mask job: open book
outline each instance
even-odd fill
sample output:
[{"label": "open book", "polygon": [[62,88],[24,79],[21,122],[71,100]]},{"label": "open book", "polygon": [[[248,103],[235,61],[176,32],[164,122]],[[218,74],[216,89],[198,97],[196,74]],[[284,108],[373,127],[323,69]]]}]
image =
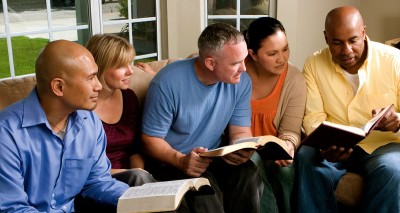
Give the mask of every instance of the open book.
[{"label": "open book", "polygon": [[243,149],[254,149],[259,150],[260,154],[264,159],[275,160],[292,159],[289,153],[289,150],[286,144],[286,142],[274,136],[270,135],[254,137],[244,138],[237,140],[231,145],[223,146],[200,154],[200,156],[207,157],[220,157],[233,152]]},{"label": "open book", "polygon": [[376,128],[381,119],[393,108],[393,104],[386,107],[382,110],[374,117],[367,122],[364,126],[360,128],[333,123],[328,121],[324,121],[309,135],[302,141],[302,145],[306,145],[314,147],[321,149],[325,149],[331,146],[343,147],[350,148],[354,146],[359,142],[363,140],[372,130]]},{"label": "open book", "polygon": [[204,194],[213,194],[214,192],[207,178],[190,178],[192,179],[187,179],[168,181],[149,183],[139,186],[130,187],[119,199],[117,207],[117,213],[127,213],[148,212],[171,211],[176,210],[180,204],[183,197],[188,191],[194,191],[198,192],[200,196]]}]

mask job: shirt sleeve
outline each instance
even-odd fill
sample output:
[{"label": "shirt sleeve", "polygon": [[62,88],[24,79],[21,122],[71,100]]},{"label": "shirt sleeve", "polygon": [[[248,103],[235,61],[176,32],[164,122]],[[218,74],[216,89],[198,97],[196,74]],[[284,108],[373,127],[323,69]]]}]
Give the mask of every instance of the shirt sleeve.
[{"label": "shirt sleeve", "polygon": [[315,63],[312,58],[308,58],[305,63],[303,71],[303,75],[306,81],[307,95],[305,114],[303,121],[303,126],[307,135],[311,133],[322,121],[326,120],[327,116],[326,112],[324,110],[323,101],[315,77],[315,66],[312,65]]},{"label": "shirt sleeve", "polygon": [[241,82],[238,84],[242,84],[238,87],[239,91],[238,94],[238,98],[231,118],[229,124],[231,125],[249,127],[251,126],[251,96],[252,86],[250,78],[247,74],[248,73],[243,73],[242,76]]},{"label": "shirt sleeve", "polygon": [[11,136],[11,133],[4,127],[0,127],[0,148],[1,152],[0,157],[0,209],[1,212],[40,212],[28,203],[28,196],[24,190],[24,179],[21,168],[22,163],[18,153],[18,149]]},{"label": "shirt sleeve", "polygon": [[[166,135],[171,125],[173,118],[174,111],[172,106],[174,106],[172,101],[173,95],[167,93],[170,89],[156,81],[152,81],[150,85],[147,93],[143,112],[142,129],[143,133],[150,136],[164,138]],[[164,88],[161,87],[164,86]]]},{"label": "shirt sleeve", "polygon": [[90,197],[100,202],[107,203],[111,204],[116,206],[118,202],[119,197],[127,190],[129,186],[122,182],[116,180],[112,178],[110,172],[111,164],[106,155],[106,136],[100,120],[98,118],[96,121],[96,131],[93,132],[98,133],[97,138],[97,143],[94,152],[95,152],[94,156],[99,156],[95,160],[90,173],[81,194],[85,197]]},{"label": "shirt sleeve", "polygon": [[300,139],[301,127],[304,114],[306,99],[306,84],[304,79],[300,71],[296,69],[294,72],[296,72],[294,76],[290,79],[287,79],[290,84],[287,89],[283,94],[286,97],[280,97],[288,100],[284,100],[285,106],[280,108],[284,110],[279,126],[279,137],[286,138],[290,138],[297,145],[299,145]]}]

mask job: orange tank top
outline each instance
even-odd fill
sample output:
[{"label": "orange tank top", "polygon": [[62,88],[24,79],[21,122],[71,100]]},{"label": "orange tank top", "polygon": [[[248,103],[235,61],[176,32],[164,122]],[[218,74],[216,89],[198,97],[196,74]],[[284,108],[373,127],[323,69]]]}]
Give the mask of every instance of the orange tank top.
[{"label": "orange tank top", "polygon": [[264,98],[257,100],[253,99],[251,100],[252,116],[252,123],[251,128],[254,136],[271,135],[277,136],[278,132],[273,122],[276,115],[278,105],[280,96],[284,82],[287,72],[287,68],[280,76],[276,85],[272,92]]}]

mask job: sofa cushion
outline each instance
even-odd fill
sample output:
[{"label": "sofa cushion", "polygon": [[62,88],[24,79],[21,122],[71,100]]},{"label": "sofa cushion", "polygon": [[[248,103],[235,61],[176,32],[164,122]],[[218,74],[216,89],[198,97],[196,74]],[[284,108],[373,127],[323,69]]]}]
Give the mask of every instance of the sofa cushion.
[{"label": "sofa cushion", "polygon": [[[147,91],[150,82],[153,77],[153,75],[145,72],[137,67],[135,65],[133,68],[133,74],[131,78],[130,84],[130,88],[134,91],[138,98],[140,105],[143,106],[144,101]],[[165,66],[175,61],[180,60],[178,59],[167,59],[163,60],[150,62],[148,63],[153,70],[157,72],[163,68]]]},{"label": "sofa cushion", "polygon": [[[27,97],[27,96],[36,84],[35,74],[28,74],[30,75],[19,76],[14,78],[10,78],[0,79],[0,110],[23,98]],[[153,77],[153,75],[147,73],[136,67],[133,67],[133,72],[132,79],[130,83],[130,88],[135,92],[138,97],[140,105],[143,105],[146,93],[149,83]],[[149,62],[150,67],[157,72],[165,66],[179,59],[166,59],[164,60]]]},{"label": "sofa cushion", "polygon": [[30,75],[21,76],[13,78],[1,79],[0,82],[0,110],[10,105],[15,102],[24,98],[27,97],[27,96],[36,84],[36,79],[34,74],[30,74]]}]

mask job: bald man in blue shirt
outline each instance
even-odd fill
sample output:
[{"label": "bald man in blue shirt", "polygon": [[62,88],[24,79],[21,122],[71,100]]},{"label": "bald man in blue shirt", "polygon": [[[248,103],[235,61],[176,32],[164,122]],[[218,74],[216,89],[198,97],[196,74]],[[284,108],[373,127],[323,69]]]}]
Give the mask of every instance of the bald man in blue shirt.
[{"label": "bald man in blue shirt", "polygon": [[28,97],[12,105],[0,112],[0,212],[74,212],[74,197],[81,192],[82,196],[91,198],[101,203],[116,206],[118,199],[129,186],[112,178],[109,171],[110,163],[105,154],[106,138],[100,119],[91,111],[96,107],[98,92],[103,88],[97,78],[97,67],[91,54],[82,46],[73,42],[60,40],[49,43],[42,51],[36,61],[36,74],[37,84]]}]

